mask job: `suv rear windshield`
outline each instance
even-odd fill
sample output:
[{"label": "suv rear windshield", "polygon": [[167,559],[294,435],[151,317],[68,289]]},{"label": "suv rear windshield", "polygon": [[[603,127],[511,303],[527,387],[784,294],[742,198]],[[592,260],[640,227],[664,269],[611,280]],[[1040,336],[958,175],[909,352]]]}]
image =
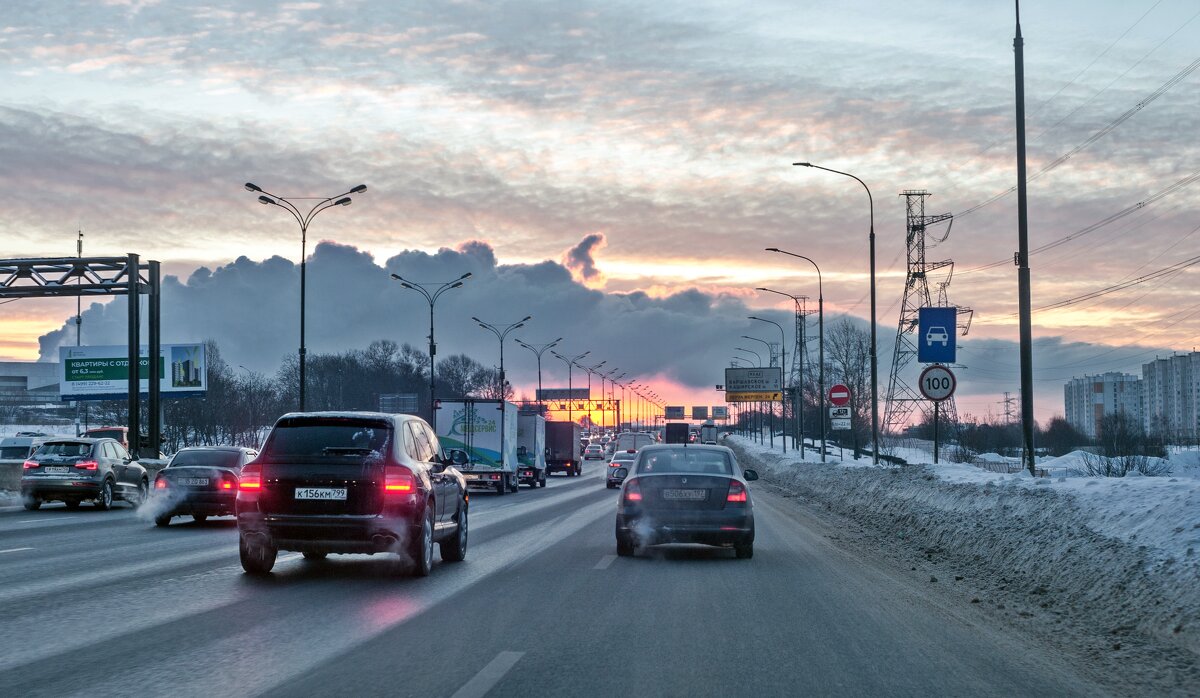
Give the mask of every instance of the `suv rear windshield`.
[{"label": "suv rear windshield", "polygon": [[88,443],[74,442],[48,442],[40,446],[35,453],[35,456],[62,456],[75,457],[88,455],[92,449],[92,444]]},{"label": "suv rear windshield", "polygon": [[18,459],[25,458],[29,455],[31,446],[27,445],[23,445],[21,446],[7,446],[0,448],[0,459]]},{"label": "suv rear windshield", "polygon": [[168,465],[172,467],[179,466],[207,466],[225,468],[235,468],[239,466],[241,453],[237,451],[215,450],[185,450],[177,453]]},{"label": "suv rear windshield", "polygon": [[638,473],[684,473],[732,475],[732,467],[728,454],[718,451],[712,451],[690,448],[672,448],[641,452],[638,467]]},{"label": "suv rear windshield", "polygon": [[300,417],[283,420],[275,426],[262,451],[264,457],[274,459],[304,457],[353,457],[360,458],[374,454],[378,457],[388,452],[392,439],[392,427],[388,421],[368,418],[311,418]]}]

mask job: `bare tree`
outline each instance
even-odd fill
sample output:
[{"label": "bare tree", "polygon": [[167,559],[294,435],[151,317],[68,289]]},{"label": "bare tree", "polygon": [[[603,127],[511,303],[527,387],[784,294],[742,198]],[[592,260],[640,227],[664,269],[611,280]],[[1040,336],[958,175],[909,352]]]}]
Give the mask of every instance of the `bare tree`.
[{"label": "bare tree", "polygon": [[[866,329],[844,317],[832,324],[826,334],[825,347],[827,365],[827,383],[843,383],[851,390],[851,411],[852,427],[850,436],[856,455],[862,445],[870,440],[870,417],[871,413],[870,394],[870,334]],[[833,432],[835,439],[839,433]],[[827,415],[820,415],[824,420]]]}]

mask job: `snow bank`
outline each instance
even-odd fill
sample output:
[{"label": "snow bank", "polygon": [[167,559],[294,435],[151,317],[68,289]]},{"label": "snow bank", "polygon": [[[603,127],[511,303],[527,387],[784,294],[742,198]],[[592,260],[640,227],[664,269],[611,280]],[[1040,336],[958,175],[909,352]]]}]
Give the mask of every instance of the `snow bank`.
[{"label": "snow bank", "polygon": [[961,464],[879,468],[863,467],[858,463],[814,464],[748,445],[734,436],[728,442],[749,465],[758,464],[765,481],[875,531],[884,546],[908,546],[945,559],[994,584],[997,595],[1012,594],[1010,586],[1026,591],[1027,614],[1053,614],[1054,623],[1071,616],[1089,627],[1133,629],[1191,653],[1200,653],[1200,484],[1195,478],[1091,478],[1077,477],[1033,478],[1026,472],[1008,475]]}]

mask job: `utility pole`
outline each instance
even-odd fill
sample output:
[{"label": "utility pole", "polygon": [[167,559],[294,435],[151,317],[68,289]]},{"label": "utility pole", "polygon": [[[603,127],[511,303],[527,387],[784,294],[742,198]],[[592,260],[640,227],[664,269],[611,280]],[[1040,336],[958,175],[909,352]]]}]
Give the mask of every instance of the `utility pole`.
[{"label": "utility pole", "polygon": [[1018,219],[1018,249],[1016,263],[1018,270],[1022,429],[1024,449],[1023,459],[1031,475],[1036,475],[1034,444],[1034,425],[1032,359],[1031,284],[1029,265],[1026,158],[1026,147],[1024,101],[1023,46],[1019,17],[1019,0],[1015,0],[1016,18],[1016,28],[1014,41],[1016,116]]}]

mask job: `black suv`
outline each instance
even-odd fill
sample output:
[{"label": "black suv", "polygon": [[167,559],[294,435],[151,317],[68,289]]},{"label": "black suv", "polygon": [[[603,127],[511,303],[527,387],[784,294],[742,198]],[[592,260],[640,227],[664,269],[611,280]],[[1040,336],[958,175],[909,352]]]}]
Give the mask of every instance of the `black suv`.
[{"label": "black suv", "polygon": [[468,498],[464,477],[453,465],[466,463],[466,454],[455,450],[447,460],[432,429],[424,420],[410,415],[356,412],[287,413],[276,422],[257,459],[242,468],[236,504],[241,565],[248,574],[267,574],[273,567],[279,550],[301,551],[306,559],[321,559],[330,553],[398,553],[419,577],[431,572],[434,542],[439,542],[442,560],[463,561],[467,552]]},{"label": "black suv", "polygon": [[45,441],[24,463],[21,481],[21,492],[25,510],[37,510],[43,501],[54,500],[63,501],[68,508],[77,508],[83,500],[92,500],[98,509],[107,510],[117,498],[127,501],[136,507],[146,500],[148,489],[148,477],[146,469],[134,460],[119,442],[110,438],[61,438]]}]

